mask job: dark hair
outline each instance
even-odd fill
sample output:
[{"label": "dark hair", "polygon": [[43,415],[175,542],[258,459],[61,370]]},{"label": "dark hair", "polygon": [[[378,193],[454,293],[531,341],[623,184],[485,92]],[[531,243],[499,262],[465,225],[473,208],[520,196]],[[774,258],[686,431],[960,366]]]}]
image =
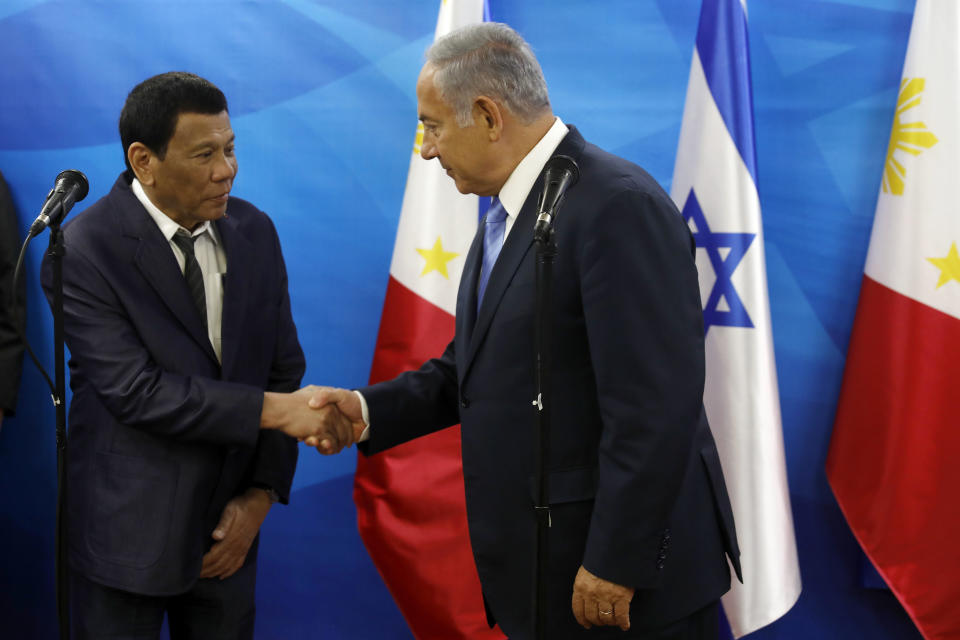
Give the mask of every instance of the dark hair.
[{"label": "dark hair", "polygon": [[133,142],[140,142],[163,159],[170,140],[173,136],[179,115],[183,113],[217,114],[228,110],[226,98],[222,92],[208,80],[187,72],[167,72],[144,80],[129,93],[119,118],[119,131],[128,173],[132,175],[132,170],[126,153]]}]

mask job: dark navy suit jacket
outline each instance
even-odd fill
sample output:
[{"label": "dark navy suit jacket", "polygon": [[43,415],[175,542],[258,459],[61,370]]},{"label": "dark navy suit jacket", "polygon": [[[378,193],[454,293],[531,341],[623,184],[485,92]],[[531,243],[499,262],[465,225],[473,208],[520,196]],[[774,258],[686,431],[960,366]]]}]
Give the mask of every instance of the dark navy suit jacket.
[{"label": "dark navy suit jacket", "polygon": [[[578,637],[582,632],[571,612],[572,585],[580,564],[602,578],[638,589],[631,608],[632,630],[616,637],[631,637],[684,616],[715,600],[729,588],[728,556],[739,573],[739,556],[732,514],[716,448],[703,410],[704,355],[701,307],[691,234],[667,194],[639,167],[585,142],[573,128],[554,153],[572,156],[580,167],[580,182],[568,191],[555,223],[558,253],[554,269],[551,433],[549,462],[550,508],[550,638]],[[533,400],[535,253],[533,229],[542,176],[532,189],[492,271],[481,309],[476,313],[476,286],[481,263],[483,223],[467,256],[458,296],[455,338],[441,357],[393,380],[362,389],[370,409],[371,439],[363,449],[370,454],[458,422],[462,423],[462,452],[469,531],[483,593],[492,616],[511,639],[530,638],[535,526],[533,504],[535,410]]]},{"label": "dark navy suit jacket", "polygon": [[[259,430],[263,390],[290,391],[298,387],[306,365],[290,312],[286,272],[276,232],[268,217],[245,200],[230,198],[226,217],[214,223],[227,256],[222,321],[222,366],[218,362],[170,245],[132,191],[123,174],[108,194],[64,226],[64,295],[66,343],[70,350],[70,382],[73,393],[68,420],[68,514],[71,566],[89,578],[109,586],[147,595],[167,595],[187,591],[199,576],[202,556],[210,548],[212,532],[227,502],[257,482],[272,486],[286,501],[296,464],[297,442],[277,431]],[[43,284],[50,299],[51,271],[48,259],[43,260]],[[256,545],[246,559],[253,562]]]}]

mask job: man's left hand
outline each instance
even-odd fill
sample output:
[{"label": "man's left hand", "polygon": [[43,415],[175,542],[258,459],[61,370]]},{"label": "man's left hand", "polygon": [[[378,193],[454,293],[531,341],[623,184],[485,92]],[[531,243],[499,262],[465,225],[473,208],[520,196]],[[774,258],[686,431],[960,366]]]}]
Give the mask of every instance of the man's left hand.
[{"label": "man's left hand", "polygon": [[635,589],[619,585],[596,576],[581,566],[575,579],[572,601],[573,614],[580,625],[588,629],[592,626],[618,626],[623,630],[630,629],[629,608]]},{"label": "man's left hand", "polygon": [[243,564],[247,554],[271,506],[271,501],[266,491],[258,488],[251,488],[242,495],[234,498],[228,502],[224,509],[220,520],[212,534],[216,541],[208,552],[204,555],[200,577],[205,578],[218,577],[222,580],[234,574]]}]

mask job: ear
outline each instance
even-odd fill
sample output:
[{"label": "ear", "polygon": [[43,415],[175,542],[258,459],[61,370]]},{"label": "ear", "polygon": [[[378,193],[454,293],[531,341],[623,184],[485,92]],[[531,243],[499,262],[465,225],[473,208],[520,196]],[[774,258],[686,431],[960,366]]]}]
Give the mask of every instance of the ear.
[{"label": "ear", "polygon": [[492,99],[486,96],[479,96],[475,101],[473,107],[474,122],[478,125],[485,129],[488,137],[491,142],[498,141],[502,134],[504,123],[504,113],[500,105]]},{"label": "ear", "polygon": [[155,181],[154,174],[154,167],[156,156],[147,146],[140,142],[134,142],[127,148],[127,158],[138,180],[143,184],[147,186],[152,186]]}]

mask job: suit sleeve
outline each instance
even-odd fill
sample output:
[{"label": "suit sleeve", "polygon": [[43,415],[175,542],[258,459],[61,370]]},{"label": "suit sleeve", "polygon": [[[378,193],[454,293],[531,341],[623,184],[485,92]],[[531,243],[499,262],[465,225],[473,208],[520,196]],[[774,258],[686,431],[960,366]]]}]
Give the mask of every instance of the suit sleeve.
[{"label": "suit sleeve", "polygon": [[408,371],[389,381],[359,389],[367,403],[370,415],[370,440],[359,447],[361,452],[369,455],[453,425],[459,423],[458,390],[454,341],[450,341],[441,357],[429,360],[416,371]]},{"label": "suit sleeve", "polygon": [[[252,386],[164,370],[154,361],[110,285],[109,280],[83,252],[83,247],[68,243],[63,263],[64,318],[65,338],[71,354],[71,371],[83,371],[82,379],[71,381],[75,392],[78,384],[90,385],[114,419],[125,425],[175,440],[216,444],[255,446],[259,433],[259,423],[264,391]],[[49,303],[53,304],[51,264],[46,256],[43,261],[41,279]]]},{"label": "suit sleeve", "polygon": [[23,326],[22,306],[24,299],[24,280],[17,284],[17,297],[20,302],[20,309],[12,305],[14,285],[13,278],[17,255],[17,240],[19,236],[13,203],[2,175],[0,175],[0,410],[6,415],[13,415],[15,409],[21,371],[23,348],[17,329]]},{"label": "suit sleeve", "polygon": [[588,570],[604,579],[637,588],[657,586],[657,556],[690,456],[702,404],[704,365],[702,318],[696,268],[691,253],[689,231],[665,195],[629,190],[613,196],[601,209],[579,251],[582,300],[602,420],[598,467],[598,487],[583,564]]},{"label": "suit sleeve", "polygon": [[[278,318],[275,355],[271,368],[268,391],[292,392],[300,387],[305,368],[305,359],[298,338],[292,315],[288,287],[288,278],[279,242],[274,234],[274,248],[278,273],[277,290],[279,294],[275,312]],[[287,504],[298,457],[298,444],[295,439],[277,430],[261,430],[259,433],[251,483],[270,487],[278,493],[282,503]]]}]

